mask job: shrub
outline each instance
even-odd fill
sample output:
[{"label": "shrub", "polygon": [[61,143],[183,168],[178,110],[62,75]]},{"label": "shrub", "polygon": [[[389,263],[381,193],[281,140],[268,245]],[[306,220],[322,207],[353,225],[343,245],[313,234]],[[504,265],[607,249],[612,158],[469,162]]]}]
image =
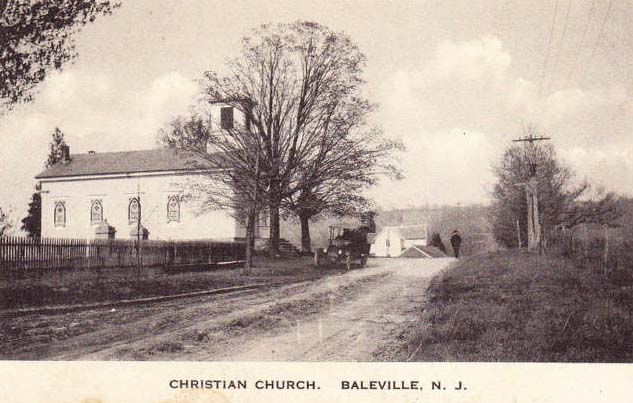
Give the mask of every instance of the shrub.
[{"label": "shrub", "polygon": [[448,253],[447,252],[445,245],[444,245],[440,235],[438,232],[434,232],[431,237],[430,244],[432,246],[436,247],[441,251],[444,253]]}]

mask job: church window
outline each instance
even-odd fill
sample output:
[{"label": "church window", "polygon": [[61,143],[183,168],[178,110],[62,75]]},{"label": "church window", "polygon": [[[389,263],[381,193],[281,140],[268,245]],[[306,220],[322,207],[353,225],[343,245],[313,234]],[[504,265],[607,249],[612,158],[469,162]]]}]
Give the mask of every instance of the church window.
[{"label": "church window", "polygon": [[223,107],[220,109],[221,119],[221,128],[227,130],[233,129],[234,125],[234,118],[233,107]]},{"label": "church window", "polygon": [[103,220],[103,208],[102,204],[100,200],[93,200],[91,204],[90,216],[90,220],[91,224],[100,224]]},{"label": "church window", "polygon": [[128,209],[128,219],[129,223],[136,223],[139,219],[139,218],[141,211],[141,206],[138,198],[135,197],[130,199]]},{"label": "church window", "polygon": [[180,201],[178,196],[169,196],[167,204],[167,222],[180,222]]},{"label": "church window", "polygon": [[66,211],[65,204],[63,201],[59,201],[55,203],[54,212],[54,226],[57,227],[65,227],[66,223]]}]

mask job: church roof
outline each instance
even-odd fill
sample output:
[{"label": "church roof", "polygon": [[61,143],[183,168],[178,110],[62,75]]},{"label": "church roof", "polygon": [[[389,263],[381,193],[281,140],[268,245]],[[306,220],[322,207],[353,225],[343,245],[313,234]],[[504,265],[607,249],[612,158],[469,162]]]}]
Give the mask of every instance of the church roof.
[{"label": "church roof", "polygon": [[115,174],[169,171],[185,171],[195,169],[211,169],[211,164],[193,153],[184,151],[166,148],[118,152],[89,153],[81,154],[70,154],[70,161],[64,162],[60,161],[38,174],[35,178],[38,179],[92,175]]}]

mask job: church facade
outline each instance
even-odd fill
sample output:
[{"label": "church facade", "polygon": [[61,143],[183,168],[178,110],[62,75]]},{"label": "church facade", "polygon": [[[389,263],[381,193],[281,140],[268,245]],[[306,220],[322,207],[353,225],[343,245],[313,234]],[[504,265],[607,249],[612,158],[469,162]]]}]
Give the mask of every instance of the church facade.
[{"label": "church facade", "polygon": [[[244,239],[246,229],[234,216],[233,211],[204,209],[203,200],[192,197],[189,191],[194,183],[212,180],[213,173],[208,163],[191,153],[168,148],[133,151],[74,154],[65,145],[61,160],[35,177],[41,194],[41,237],[90,239],[95,238],[134,239],[140,235],[152,240],[195,240],[206,239],[225,240]],[[245,117],[232,107],[220,102],[212,104],[208,114],[212,129],[232,129],[234,124],[245,125]],[[262,219],[256,228],[256,237],[265,233],[266,221],[262,213]]]},{"label": "church facade", "polygon": [[196,169],[192,168],[193,154],[171,149],[160,149],[120,152],[76,154],[71,155],[66,147],[61,161],[36,176],[42,197],[42,236],[54,238],[75,238],[90,239],[103,237],[103,229],[107,227],[115,239],[135,239],[139,231],[149,239],[162,240],[207,239],[230,240],[244,236],[244,227],[226,210],[203,211],[201,201],[191,197],[184,197],[191,183],[208,180],[214,173],[204,169],[204,160],[195,162]]}]

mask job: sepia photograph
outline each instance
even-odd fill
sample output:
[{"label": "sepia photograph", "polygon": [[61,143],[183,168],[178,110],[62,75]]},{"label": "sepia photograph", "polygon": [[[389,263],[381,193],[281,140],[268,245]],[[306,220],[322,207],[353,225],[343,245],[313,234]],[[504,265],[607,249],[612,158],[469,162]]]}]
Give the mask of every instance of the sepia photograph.
[{"label": "sepia photograph", "polygon": [[[336,363],[330,374],[346,372],[335,365],[406,363],[429,369],[422,364],[481,363],[483,372],[503,369],[482,363],[547,364],[545,372],[565,363],[588,364],[581,369],[633,362],[633,3],[626,0],[328,1],[0,0],[0,374],[25,371],[27,363],[65,368],[148,368],[154,364],[221,363],[236,377],[172,376],[160,385],[167,392],[199,390],[319,390],[321,380],[296,376],[306,363]],[[424,390],[424,398],[443,399],[432,390],[469,394],[470,378],[434,379],[389,378],[388,371],[364,378],[360,374],[335,379],[337,392]],[[265,376],[262,363],[294,363],[283,375]],[[261,365],[252,379],[235,376],[245,364]],[[164,401],[242,401],[215,397]],[[8,379],[1,375],[0,390],[10,391]]]}]

